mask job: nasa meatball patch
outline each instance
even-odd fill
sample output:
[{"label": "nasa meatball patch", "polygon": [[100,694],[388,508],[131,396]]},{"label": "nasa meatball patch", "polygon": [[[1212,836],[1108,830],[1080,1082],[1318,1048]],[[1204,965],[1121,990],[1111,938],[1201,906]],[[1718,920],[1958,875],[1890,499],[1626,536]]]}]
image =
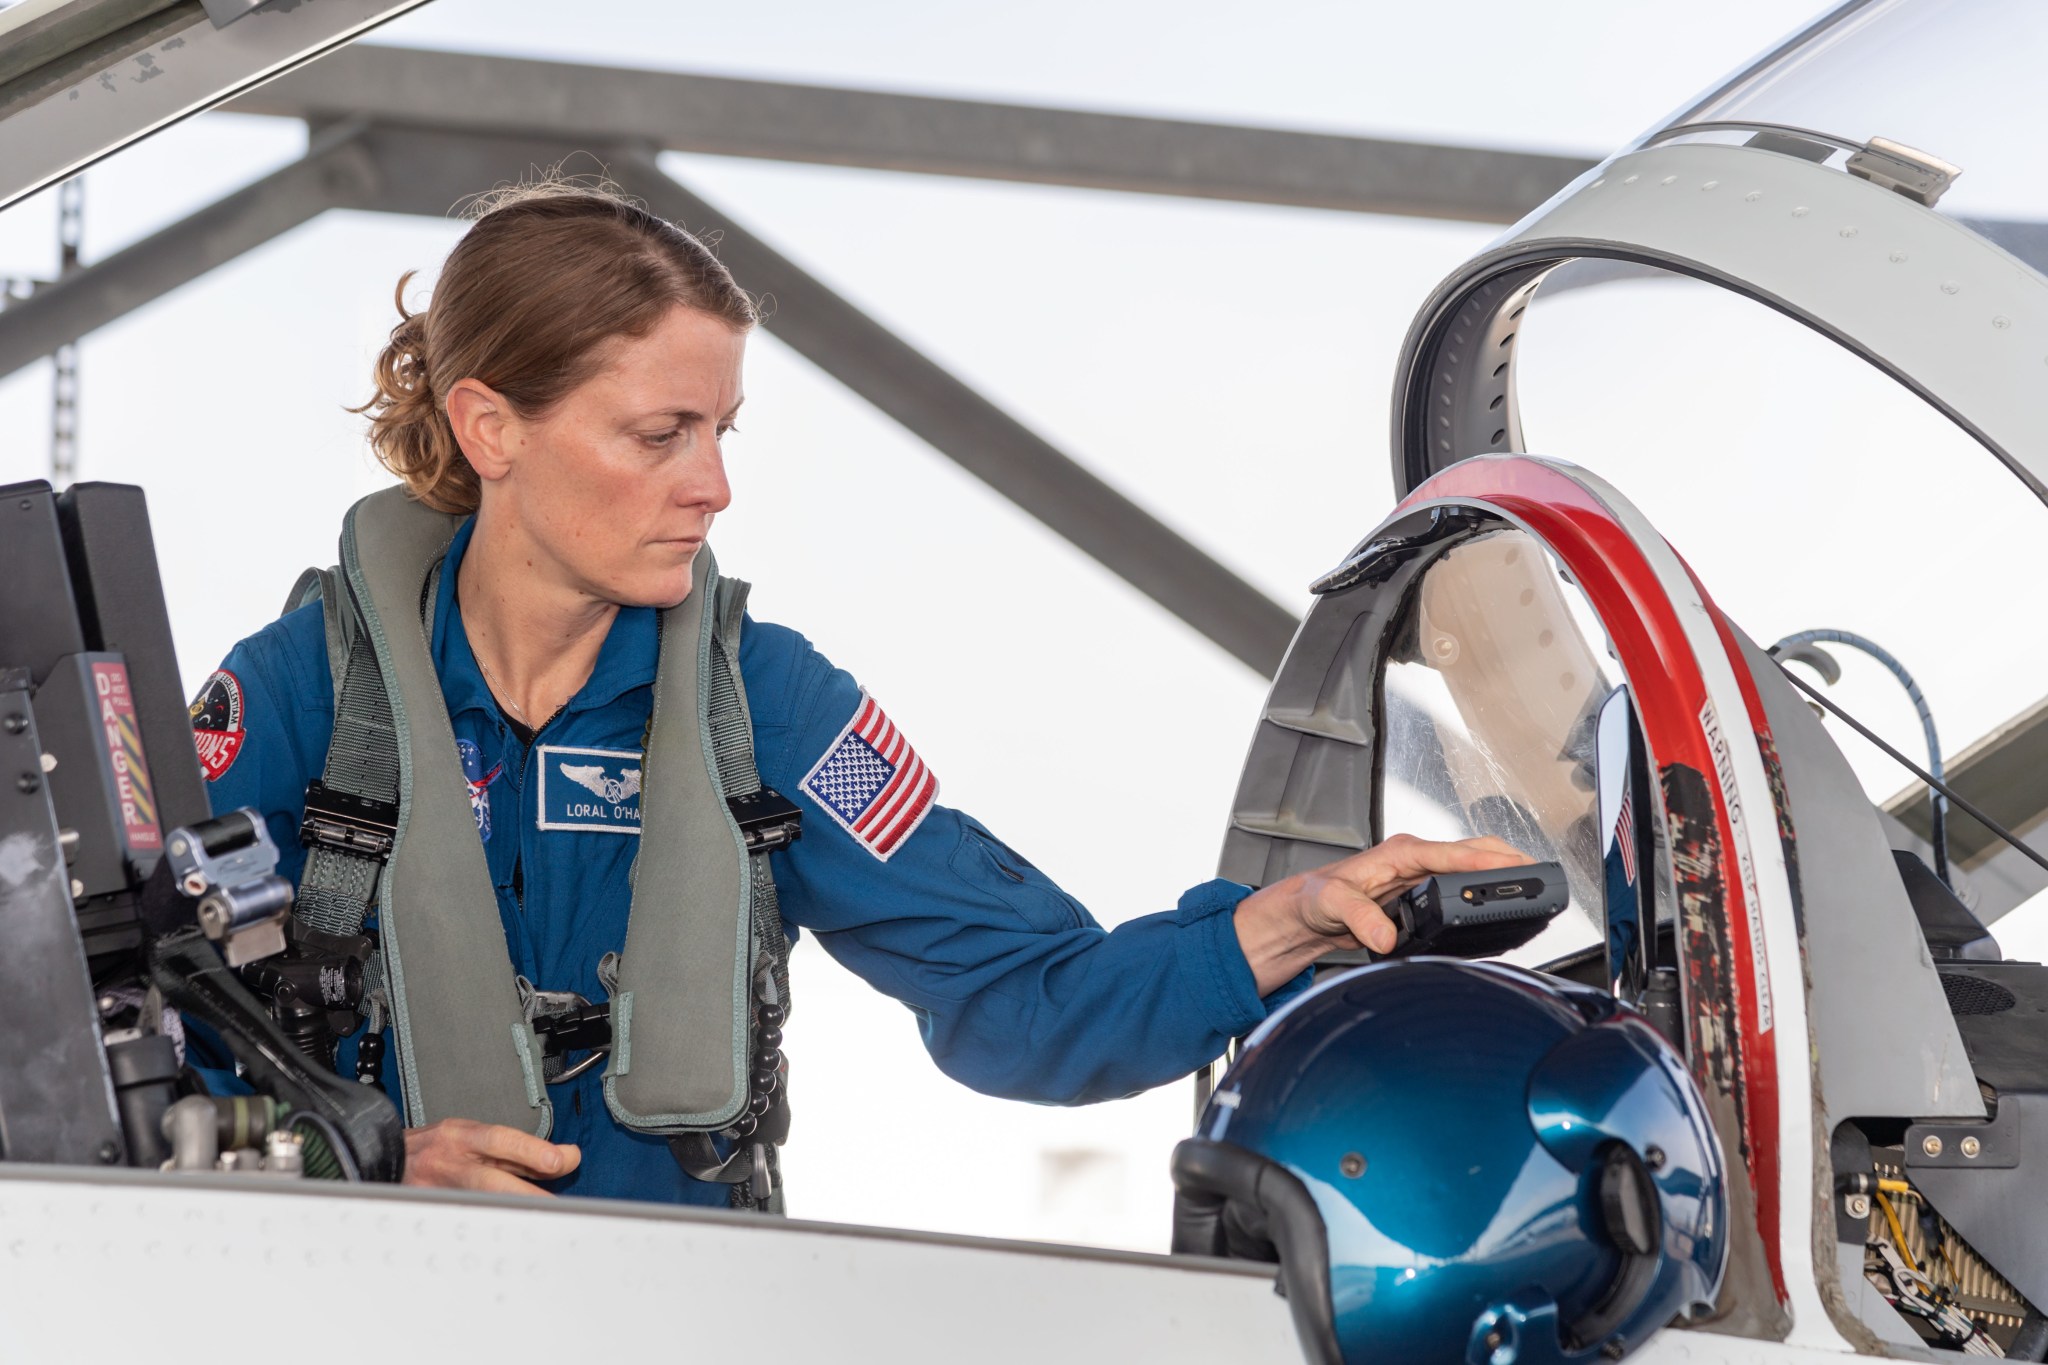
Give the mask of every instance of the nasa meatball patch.
[{"label": "nasa meatball patch", "polygon": [[217,781],[231,768],[245,740],[242,685],[234,673],[221,668],[211,675],[189,708],[195,746],[207,781]]},{"label": "nasa meatball patch", "polygon": [[930,812],[938,793],[938,780],[878,705],[864,691],[853,718],[801,782],[802,790],[876,859],[886,862]]},{"label": "nasa meatball patch", "polygon": [[539,748],[538,828],[542,830],[578,830],[640,835],[641,826],[642,752],[547,746]]}]

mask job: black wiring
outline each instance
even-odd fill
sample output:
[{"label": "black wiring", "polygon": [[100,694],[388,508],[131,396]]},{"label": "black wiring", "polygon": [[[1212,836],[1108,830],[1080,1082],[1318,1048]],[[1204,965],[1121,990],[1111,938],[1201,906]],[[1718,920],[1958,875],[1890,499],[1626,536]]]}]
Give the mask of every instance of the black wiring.
[{"label": "black wiring", "polygon": [[1784,663],[1773,659],[1780,672],[1795,686],[1832,714],[1847,724],[1930,787],[2030,860],[2048,871],[2048,859],[2024,842],[1986,814],[1978,807],[1914,763],[1898,750],[1822,694],[1790,671]]},{"label": "black wiring", "polygon": [[[1810,663],[1830,685],[1838,681],[1839,668],[1831,671],[1825,667],[1826,653],[1813,647],[1825,643],[1845,645],[1865,653],[1886,668],[1905,689],[1921,724],[1928,750],[1928,769],[1936,779],[1945,779],[1941,748],[1931,708],[1913,676],[1897,658],[1868,637],[1840,629],[1813,629],[1786,636],[1767,651],[1775,659]],[[1933,870],[1943,884],[1953,890],[1954,884],[1948,865],[1947,800],[1937,792],[1930,801]],[[1801,650],[1811,652],[1802,657]]]}]

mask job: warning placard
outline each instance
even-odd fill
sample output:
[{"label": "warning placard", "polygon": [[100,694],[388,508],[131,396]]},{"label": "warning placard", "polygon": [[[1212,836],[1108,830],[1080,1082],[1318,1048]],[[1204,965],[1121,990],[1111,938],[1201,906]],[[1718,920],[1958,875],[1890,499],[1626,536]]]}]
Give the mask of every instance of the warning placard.
[{"label": "warning placard", "polygon": [[117,804],[127,844],[135,851],[158,851],[163,846],[151,782],[141,743],[126,667],[120,662],[95,662],[91,664],[97,716],[105,741]]}]

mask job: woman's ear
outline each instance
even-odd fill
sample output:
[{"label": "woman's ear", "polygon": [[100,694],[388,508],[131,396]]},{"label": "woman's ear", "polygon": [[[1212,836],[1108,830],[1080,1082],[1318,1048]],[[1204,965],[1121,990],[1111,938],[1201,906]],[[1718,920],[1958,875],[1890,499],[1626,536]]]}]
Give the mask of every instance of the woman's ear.
[{"label": "woman's ear", "polygon": [[446,400],[448,419],[460,449],[481,480],[494,483],[510,472],[514,444],[512,436],[518,417],[505,398],[479,380],[466,377],[450,387]]}]

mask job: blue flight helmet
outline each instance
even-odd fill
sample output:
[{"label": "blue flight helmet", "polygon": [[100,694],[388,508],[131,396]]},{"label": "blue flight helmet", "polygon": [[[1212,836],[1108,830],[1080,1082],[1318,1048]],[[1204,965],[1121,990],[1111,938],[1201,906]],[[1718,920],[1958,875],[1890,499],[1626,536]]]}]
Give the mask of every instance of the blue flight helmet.
[{"label": "blue flight helmet", "polygon": [[1680,1059],[1650,1025],[1605,993],[1497,963],[1422,958],[1373,964],[1326,979],[1259,1027],[1209,1103],[1196,1135],[1175,1148],[1175,1251],[1280,1262],[1281,1284],[1311,1365],[1564,1365],[1619,1358],[1676,1317],[1710,1308],[1725,1268],[1729,1211],[1721,1155],[1701,1097]]}]

